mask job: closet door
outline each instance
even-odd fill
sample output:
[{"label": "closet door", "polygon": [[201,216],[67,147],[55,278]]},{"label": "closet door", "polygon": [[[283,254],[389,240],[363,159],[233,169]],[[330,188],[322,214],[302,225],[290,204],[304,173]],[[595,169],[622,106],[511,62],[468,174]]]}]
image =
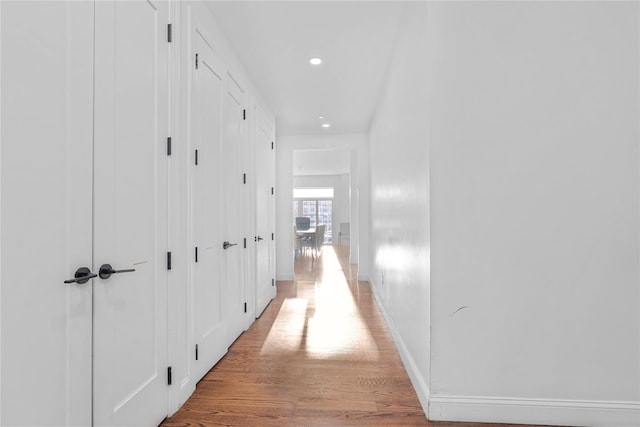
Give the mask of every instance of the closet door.
[{"label": "closet door", "polygon": [[255,153],[256,157],[256,228],[259,235],[269,239],[257,242],[256,251],[256,315],[259,316],[276,293],[273,283],[274,276],[272,270],[273,258],[272,245],[270,240],[271,234],[275,230],[272,226],[272,210],[273,202],[271,174],[271,166],[273,157],[272,140],[272,130],[269,126],[261,110],[256,109]]},{"label": "closet door", "polygon": [[222,217],[223,221],[222,236],[224,241],[235,246],[229,246],[223,250],[224,282],[226,293],[226,316],[229,326],[229,331],[227,342],[229,346],[244,330],[245,299],[244,294],[244,284],[242,270],[244,246],[243,242],[242,225],[243,211],[242,213],[243,177],[240,162],[244,132],[243,106],[244,94],[241,87],[229,76],[225,101],[226,105],[225,114],[225,130],[222,151],[222,167],[224,180],[223,205]]},{"label": "closet door", "polygon": [[191,139],[192,146],[191,169],[192,196],[191,213],[191,231],[192,251],[189,256],[192,267],[192,303],[193,345],[194,377],[197,382],[227,351],[226,339],[228,323],[224,317],[224,297],[220,273],[220,260],[223,250],[220,232],[221,178],[221,151],[222,115],[224,88],[224,68],[210,46],[208,38],[197,24],[193,36],[192,76]]},{"label": "closet door", "polygon": [[24,2],[1,1],[0,5],[1,77],[0,214],[1,258],[0,273],[1,359],[0,370],[0,425],[91,425],[91,280],[84,283],[62,283],[73,278],[78,267],[91,268],[92,157],[93,53],[93,4],[89,2]]},{"label": "closet door", "polygon": [[167,339],[167,160],[166,145],[168,116],[167,1],[97,1],[96,6],[94,202],[94,271],[102,273],[94,283],[93,374],[93,419],[95,425],[158,425],[167,415],[168,384]]}]

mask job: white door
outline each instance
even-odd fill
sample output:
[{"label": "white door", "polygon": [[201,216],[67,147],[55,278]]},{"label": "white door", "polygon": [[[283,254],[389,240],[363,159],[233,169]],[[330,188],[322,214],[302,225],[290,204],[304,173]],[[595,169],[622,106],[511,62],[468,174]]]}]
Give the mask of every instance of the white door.
[{"label": "white door", "polygon": [[275,295],[274,277],[272,271],[272,251],[271,236],[274,231],[272,225],[272,205],[273,193],[271,177],[271,165],[273,156],[272,131],[260,110],[256,109],[255,153],[256,157],[256,227],[258,235],[265,240],[257,241],[256,250],[256,315],[259,316],[270,301]]},{"label": "white door", "polygon": [[244,298],[246,305],[246,312],[244,316],[244,325],[243,329],[247,330],[255,320],[255,296],[256,292],[255,281],[255,248],[257,244],[255,240],[256,233],[255,222],[255,173],[253,143],[253,135],[248,135],[252,132],[249,126],[251,113],[247,111],[246,116],[242,115],[247,118],[244,122],[244,137],[242,142],[240,166],[243,172],[243,181],[241,195],[241,225],[243,238],[242,271],[242,280],[244,284]]},{"label": "white door", "polygon": [[167,159],[166,146],[168,115],[167,1],[96,1],[95,43],[94,238],[94,270],[110,270],[103,265],[109,264],[117,273],[94,280],[93,373],[93,420],[95,425],[158,425],[167,414],[168,381],[167,344]]},{"label": "white door", "polygon": [[92,204],[93,6],[92,2],[21,2],[1,1],[0,5],[1,75],[0,161],[1,205],[0,311],[1,315],[0,425],[91,425],[91,280],[83,284],[62,282],[73,277],[79,267],[92,268]]},{"label": "white door", "polygon": [[226,299],[226,318],[229,326],[227,343],[231,344],[244,330],[245,305],[243,276],[241,271],[245,236],[242,235],[242,189],[243,177],[240,166],[241,145],[243,141],[244,120],[243,103],[244,95],[242,90],[232,78],[228,78],[227,91],[225,98],[226,107],[224,117],[225,123],[222,150],[222,166],[224,187],[223,198],[223,225],[222,229],[223,247],[227,247],[223,251],[224,279]]},{"label": "white door", "polygon": [[223,251],[220,231],[221,221],[220,200],[221,194],[221,143],[222,107],[224,92],[224,68],[211,48],[206,36],[197,26],[192,35],[194,48],[193,57],[191,126],[192,154],[191,162],[192,198],[191,218],[192,232],[192,299],[193,350],[192,357],[195,381],[199,380],[227,352],[227,324],[223,311],[224,297],[220,269],[220,259]]}]

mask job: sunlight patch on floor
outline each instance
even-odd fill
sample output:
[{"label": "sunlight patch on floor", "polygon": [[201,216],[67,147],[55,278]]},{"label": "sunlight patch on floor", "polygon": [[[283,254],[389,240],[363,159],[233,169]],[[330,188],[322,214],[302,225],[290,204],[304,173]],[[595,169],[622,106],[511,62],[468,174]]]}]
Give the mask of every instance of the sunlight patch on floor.
[{"label": "sunlight patch on floor", "polygon": [[308,303],[307,298],[287,298],[283,303],[278,314],[262,347],[261,354],[272,354],[293,353],[299,350],[303,339]]},{"label": "sunlight patch on floor", "polygon": [[315,359],[377,360],[379,356],[377,346],[366,323],[363,318],[333,246],[323,246],[321,257],[312,259],[310,254],[308,259],[304,260],[313,276],[296,280],[296,297],[285,299],[261,349],[261,355],[285,355],[300,352],[310,358]]},{"label": "sunlight patch on floor", "polygon": [[352,294],[349,285],[333,247],[325,246],[321,257],[322,271],[321,279],[315,283],[315,313],[308,321],[306,351],[311,357],[344,356],[359,358],[364,357],[368,360],[377,358],[377,347],[366,324],[363,320]]}]

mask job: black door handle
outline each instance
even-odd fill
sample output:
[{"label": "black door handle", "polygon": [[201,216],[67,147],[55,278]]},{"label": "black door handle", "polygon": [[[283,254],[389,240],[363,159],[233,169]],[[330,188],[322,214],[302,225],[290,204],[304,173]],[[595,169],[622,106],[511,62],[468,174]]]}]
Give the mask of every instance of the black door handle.
[{"label": "black door handle", "polygon": [[74,279],[69,279],[64,281],[65,284],[76,283],[80,284],[84,284],[88,282],[92,278],[97,277],[97,274],[91,273],[90,269],[86,267],[81,267],[76,270],[75,274]]},{"label": "black door handle", "polygon": [[265,239],[259,236],[257,236],[257,241],[260,241]]},{"label": "black door handle", "polygon": [[106,279],[110,278],[112,274],[121,273],[131,272],[135,272],[135,269],[114,270],[110,264],[104,264],[100,267],[99,271],[99,275],[101,279]]},{"label": "black door handle", "polygon": [[238,244],[236,243],[229,243],[228,241],[224,241],[226,242],[223,242],[223,249],[225,249],[225,250],[229,248],[230,247],[235,246]]}]

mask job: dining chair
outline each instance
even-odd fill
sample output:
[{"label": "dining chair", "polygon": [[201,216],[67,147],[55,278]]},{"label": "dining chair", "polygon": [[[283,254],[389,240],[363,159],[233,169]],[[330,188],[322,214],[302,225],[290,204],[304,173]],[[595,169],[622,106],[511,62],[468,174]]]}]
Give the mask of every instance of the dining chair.
[{"label": "dining chair", "polygon": [[310,218],[308,217],[296,217],[295,220],[296,225],[296,229],[301,231],[308,230],[310,227]]},{"label": "dining chair", "polygon": [[294,260],[296,260],[300,254],[301,252],[301,236],[298,235],[296,226],[294,224],[293,229],[293,235],[294,255]]},{"label": "dining chair", "polygon": [[315,252],[317,257],[319,257],[324,241],[326,225],[325,224],[321,224],[316,227],[316,232],[314,236],[314,246]]}]

